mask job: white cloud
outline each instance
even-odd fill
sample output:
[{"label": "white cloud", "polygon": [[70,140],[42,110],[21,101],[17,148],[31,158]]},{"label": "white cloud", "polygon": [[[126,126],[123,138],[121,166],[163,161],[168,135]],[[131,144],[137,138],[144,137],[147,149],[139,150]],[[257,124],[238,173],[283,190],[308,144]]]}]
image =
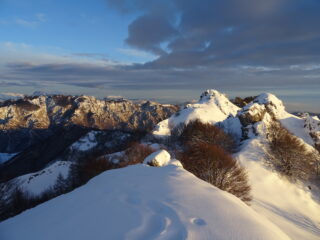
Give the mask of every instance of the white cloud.
[{"label": "white cloud", "polygon": [[247,65],[244,65],[240,66],[241,71],[242,70],[245,70],[251,72],[263,72],[276,71],[281,69],[279,68],[272,67],[262,66],[253,66]]},{"label": "white cloud", "polygon": [[119,95],[109,95],[105,98],[112,99],[118,99],[125,98],[123,96]]},{"label": "white cloud", "polygon": [[118,50],[119,52],[128,56],[131,56],[141,58],[151,59],[155,58],[155,56],[151,54],[144,51],[136,50],[138,49],[126,48],[119,48]]},{"label": "white cloud", "polygon": [[7,96],[16,97],[24,97],[25,95],[20,93],[8,92],[1,92],[0,94]]},{"label": "white cloud", "polygon": [[320,69],[320,64],[306,64],[302,65],[302,64],[300,65],[291,65],[290,68],[292,70],[298,70],[309,71],[316,70]]},{"label": "white cloud", "polygon": [[129,64],[124,62],[119,62],[104,58],[102,59],[95,58],[72,54],[66,54],[67,51],[59,48],[53,47],[35,47],[24,43],[6,42],[0,42],[0,55],[2,56],[0,59],[0,69],[11,63],[18,63],[27,62],[32,65],[45,64],[78,64],[93,65],[103,67],[111,68],[115,66],[121,65],[121,66]]}]

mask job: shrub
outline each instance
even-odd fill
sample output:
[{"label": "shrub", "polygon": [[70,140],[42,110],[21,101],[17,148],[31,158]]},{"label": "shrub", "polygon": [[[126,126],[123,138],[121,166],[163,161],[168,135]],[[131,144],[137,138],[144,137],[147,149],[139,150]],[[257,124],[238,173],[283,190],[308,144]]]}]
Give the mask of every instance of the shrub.
[{"label": "shrub", "polygon": [[240,166],[232,156],[219,146],[211,143],[197,142],[188,146],[187,150],[182,153],[180,157],[182,163],[185,169],[189,171],[199,178],[212,184],[213,185],[234,195],[246,202],[251,201],[250,190],[251,189],[248,183],[247,173],[244,168]]},{"label": "shrub", "polygon": [[[66,179],[66,184],[70,190],[71,190],[82,185],[86,183],[92,178],[107,170],[113,169],[117,167],[107,158],[105,157],[91,157],[91,158],[84,159],[86,160],[76,162],[72,164],[69,170],[69,175],[67,181]],[[62,185],[60,184],[57,182],[58,185]]]},{"label": "shrub", "polygon": [[195,120],[190,122],[185,126],[181,132],[180,138],[183,144],[186,145],[192,144],[200,142],[218,145],[228,152],[232,152],[235,150],[236,144],[232,136],[226,133],[220,128],[209,123],[203,123],[199,120]]},{"label": "shrub", "polygon": [[131,146],[126,150],[124,155],[122,159],[120,160],[119,167],[123,167],[136,164],[143,163],[144,159],[152,153],[156,151],[155,150],[148,146],[138,143],[134,142],[136,143],[132,143],[128,146]]},{"label": "shrub", "polygon": [[268,127],[267,136],[269,143],[267,154],[268,161],[277,171],[286,176],[292,180],[300,179],[304,180],[309,179],[314,172],[315,172],[317,161],[316,159],[318,154],[314,150],[314,152],[307,149],[305,143],[295,136],[290,133],[287,129],[282,126],[280,122],[275,121]]}]

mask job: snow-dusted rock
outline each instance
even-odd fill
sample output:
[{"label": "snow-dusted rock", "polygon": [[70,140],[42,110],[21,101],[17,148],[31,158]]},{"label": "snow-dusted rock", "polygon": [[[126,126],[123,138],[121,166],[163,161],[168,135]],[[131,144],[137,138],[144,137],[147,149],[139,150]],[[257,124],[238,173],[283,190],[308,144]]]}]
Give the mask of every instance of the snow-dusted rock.
[{"label": "snow-dusted rock", "polygon": [[269,113],[273,113],[275,116],[276,117],[280,117],[285,112],[285,108],[283,102],[274,95],[270,93],[262,93],[253,100],[253,104],[256,103],[260,104],[265,106]]},{"label": "snow-dusted rock", "polygon": [[171,158],[171,155],[165,150],[160,150],[153,153],[152,153],[144,159],[143,163],[145,164],[149,164],[153,166],[161,167],[166,165],[170,162]]},{"label": "snow-dusted rock", "polygon": [[71,151],[87,151],[95,147],[98,143],[96,137],[100,132],[98,131],[91,131],[74,143],[69,147]]},{"label": "snow-dusted rock", "polygon": [[[269,93],[263,93],[258,96],[251,102],[245,106],[238,112],[237,117],[240,121],[243,126],[242,130],[244,138],[250,138],[250,136],[256,136],[257,134],[264,135],[266,126],[274,119],[280,121],[282,125],[286,128],[293,134],[299,138],[309,146],[306,147],[311,149],[316,145],[315,141],[312,137],[312,133],[314,133],[314,130],[309,130],[304,127],[308,125],[307,121],[312,121],[306,118],[306,120],[302,118],[289,113],[286,111],[283,102],[274,95]],[[315,126],[312,122],[310,126]]]},{"label": "snow-dusted rock", "polygon": [[302,116],[305,122],[304,128],[308,131],[310,135],[313,139],[316,147],[318,147],[320,150],[320,121],[318,117],[316,116],[311,116],[307,113],[304,113]]}]

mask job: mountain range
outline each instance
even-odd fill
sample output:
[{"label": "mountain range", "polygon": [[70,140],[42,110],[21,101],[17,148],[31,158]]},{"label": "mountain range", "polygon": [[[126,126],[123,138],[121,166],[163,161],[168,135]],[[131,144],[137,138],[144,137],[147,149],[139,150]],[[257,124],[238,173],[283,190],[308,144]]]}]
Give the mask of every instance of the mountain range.
[{"label": "mountain range", "polygon": [[[216,90],[208,89],[201,94],[199,101],[182,106],[161,104],[148,101],[135,102],[123,99],[115,100],[105,99],[101,100],[87,96],[44,95],[23,97],[0,102],[0,177],[2,187],[14,182],[24,191],[36,196],[55,186],[58,177],[67,178],[74,163],[93,157],[117,164],[122,161],[133,141],[159,152],[167,151],[167,155],[158,155],[158,167],[152,167],[148,162],[105,171],[80,187],[52,199],[8,219],[0,223],[0,237],[5,240],[26,239],[183,239],[320,239],[320,186],[318,180],[304,179],[291,180],[285,177],[269,164],[269,140],[272,133],[270,127],[275,121],[294,136],[307,152],[314,154],[315,158],[320,157],[320,121],[317,116],[307,113],[292,114],[287,112],[282,101],[272,94],[267,93],[245,98],[228,99],[226,95]],[[246,170],[251,188],[252,200],[248,205],[235,196],[204,181],[187,171],[179,161],[179,147],[175,139],[180,129],[196,120],[217,127],[235,139],[236,148],[232,153],[232,157]],[[320,166],[320,159],[318,163],[311,166],[315,168]],[[3,193],[9,196],[12,189]]]}]

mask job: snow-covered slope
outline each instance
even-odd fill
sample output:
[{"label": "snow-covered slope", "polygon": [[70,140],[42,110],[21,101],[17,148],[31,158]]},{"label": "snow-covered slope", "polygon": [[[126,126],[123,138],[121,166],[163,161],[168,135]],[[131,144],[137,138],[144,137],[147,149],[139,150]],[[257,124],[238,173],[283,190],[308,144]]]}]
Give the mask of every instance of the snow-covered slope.
[{"label": "snow-covered slope", "polygon": [[12,180],[13,181],[17,183],[19,188],[33,195],[37,196],[47,190],[51,187],[53,187],[56,182],[58,175],[60,174],[65,178],[67,178],[71,162],[59,161],[56,162],[40,171],[20,176]]},{"label": "snow-covered slope", "polygon": [[2,239],[14,240],[29,239],[37,240],[92,239],[128,239],[132,240],[151,239],[175,239],[228,240],[233,239],[254,240],[261,239],[276,240],[289,239],[278,227],[258,214],[248,206],[234,196],[220,190],[197,178],[180,167],[172,165],[159,168],[149,167],[145,165],[136,165],[122,169],[108,171],[96,177],[84,186],[25,212],[17,216],[0,223],[0,232]]},{"label": "snow-covered slope", "polygon": [[184,109],[180,110],[180,112],[161,122],[156,126],[153,132],[154,136],[169,136],[172,129],[182,123],[186,124],[190,121],[197,119],[201,120],[202,122],[206,122],[214,124],[222,121],[226,119],[230,116],[235,116],[239,108],[229,101],[229,99],[223,94],[215,90],[206,90],[200,97],[199,103],[192,104],[188,104]]},{"label": "snow-covered slope", "polygon": [[241,152],[236,155],[237,159],[244,165],[248,172],[250,184],[252,188],[253,201],[251,205],[257,212],[266,217],[278,226],[292,239],[299,240],[304,239],[313,240],[320,239],[320,205],[316,198],[306,186],[302,184],[296,184],[289,182],[286,178],[282,178],[281,176],[264,165],[264,151],[265,145],[264,140],[261,136],[248,140],[244,143]]}]

